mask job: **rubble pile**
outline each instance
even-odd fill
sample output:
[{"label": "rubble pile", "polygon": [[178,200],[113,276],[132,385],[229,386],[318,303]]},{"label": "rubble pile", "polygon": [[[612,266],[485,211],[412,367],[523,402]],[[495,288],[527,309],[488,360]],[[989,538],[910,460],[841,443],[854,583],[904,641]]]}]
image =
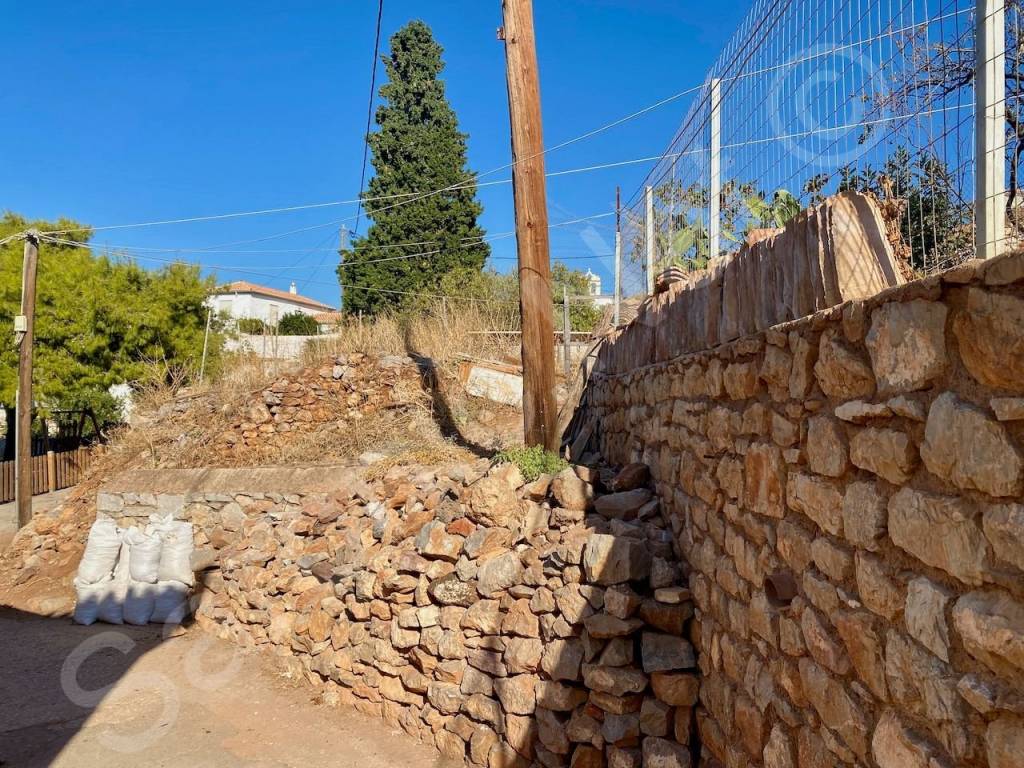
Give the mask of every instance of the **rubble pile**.
[{"label": "rubble pile", "polygon": [[323,698],[376,715],[433,744],[445,755],[479,766],[655,766],[662,768],[690,766],[697,685],[695,651],[688,639],[693,608],[685,579],[643,465],[631,465],[618,474],[579,466],[525,484],[517,467],[482,462],[435,468],[393,468],[376,484],[354,481],[333,494],[191,494],[181,514],[195,525],[198,546],[216,550],[217,567],[200,575],[197,622],[224,638],[278,654],[289,668],[322,689]]}]

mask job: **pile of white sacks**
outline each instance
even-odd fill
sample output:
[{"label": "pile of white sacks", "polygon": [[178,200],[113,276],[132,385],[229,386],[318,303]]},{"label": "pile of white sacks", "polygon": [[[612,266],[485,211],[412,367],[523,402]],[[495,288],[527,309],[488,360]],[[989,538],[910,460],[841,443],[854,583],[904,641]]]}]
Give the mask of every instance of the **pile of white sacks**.
[{"label": "pile of white sacks", "polygon": [[100,515],[91,529],[75,581],[77,598],[73,621],[86,625],[99,621],[115,624],[180,623],[188,613],[188,596],[194,581],[191,560],[194,545],[192,524],[152,515],[144,531],[136,527],[120,529],[112,518]]}]

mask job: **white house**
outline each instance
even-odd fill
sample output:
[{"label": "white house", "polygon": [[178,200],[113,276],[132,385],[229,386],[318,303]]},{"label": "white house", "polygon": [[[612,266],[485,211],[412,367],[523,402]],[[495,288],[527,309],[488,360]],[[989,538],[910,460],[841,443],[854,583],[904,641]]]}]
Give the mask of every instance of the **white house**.
[{"label": "white house", "polygon": [[258,319],[269,325],[275,325],[285,315],[297,312],[309,315],[317,315],[327,312],[332,312],[336,309],[322,302],[298,294],[293,281],[288,292],[244,281],[236,281],[219,287],[210,299],[212,307],[217,314],[224,313],[234,319]]},{"label": "white house", "polygon": [[586,275],[588,283],[588,294],[591,298],[592,303],[598,307],[610,305],[614,302],[614,297],[610,295],[605,295],[601,293],[602,285],[602,281],[600,276],[594,273],[588,268]]}]

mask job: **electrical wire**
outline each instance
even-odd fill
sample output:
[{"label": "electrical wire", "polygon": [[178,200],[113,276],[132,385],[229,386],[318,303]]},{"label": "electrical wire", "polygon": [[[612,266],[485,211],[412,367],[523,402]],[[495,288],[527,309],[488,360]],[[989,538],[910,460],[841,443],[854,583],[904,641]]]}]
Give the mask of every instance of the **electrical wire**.
[{"label": "electrical wire", "polygon": [[380,47],[382,18],[383,12],[383,0],[379,0],[376,23],[375,41],[371,73],[367,112],[366,126],[359,186],[360,201],[357,205],[355,225],[353,232],[358,233],[362,204],[362,195],[365,182],[367,163],[369,151],[369,137],[372,120],[376,78]]}]

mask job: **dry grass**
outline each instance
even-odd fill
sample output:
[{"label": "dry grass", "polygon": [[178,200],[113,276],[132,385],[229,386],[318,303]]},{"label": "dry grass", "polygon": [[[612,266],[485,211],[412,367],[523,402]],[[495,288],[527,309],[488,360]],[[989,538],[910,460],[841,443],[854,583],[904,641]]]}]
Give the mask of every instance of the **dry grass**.
[{"label": "dry grass", "polygon": [[486,332],[507,329],[510,323],[501,314],[478,305],[446,306],[437,305],[429,310],[413,314],[386,314],[371,320],[349,319],[340,324],[332,335],[307,345],[303,362],[308,364],[339,353],[356,351],[371,354],[416,355],[431,358],[436,366],[450,366],[464,356],[500,360],[506,359],[519,360],[519,337],[515,335],[500,335]]}]

